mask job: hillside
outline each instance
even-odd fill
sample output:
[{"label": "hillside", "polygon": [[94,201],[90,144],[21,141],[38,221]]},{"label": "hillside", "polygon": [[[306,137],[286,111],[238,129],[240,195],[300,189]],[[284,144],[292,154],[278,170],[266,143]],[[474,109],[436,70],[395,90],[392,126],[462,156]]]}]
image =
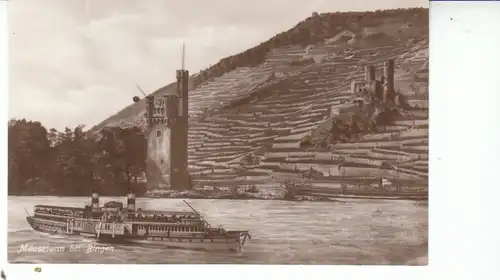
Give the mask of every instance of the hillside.
[{"label": "hillside", "polygon": [[[196,184],[239,185],[260,184],[278,184],[286,179],[298,178],[320,188],[340,182],[340,176],[353,186],[375,184],[378,178],[383,177],[426,188],[428,167],[428,97],[427,93],[428,53],[428,9],[405,9],[358,13],[329,13],[312,16],[290,29],[253,48],[235,56],[224,58],[212,67],[190,77],[189,167]],[[395,87],[404,98],[406,106],[371,130],[364,130],[347,139],[325,141],[325,127],[331,127],[333,110],[345,115],[352,111],[350,81],[363,79],[365,65],[371,64],[380,69],[383,61],[395,58]],[[94,127],[92,131],[96,132],[107,126],[144,126],[145,103],[141,101],[128,107]],[[175,90],[173,83],[151,93],[160,96]]]}]

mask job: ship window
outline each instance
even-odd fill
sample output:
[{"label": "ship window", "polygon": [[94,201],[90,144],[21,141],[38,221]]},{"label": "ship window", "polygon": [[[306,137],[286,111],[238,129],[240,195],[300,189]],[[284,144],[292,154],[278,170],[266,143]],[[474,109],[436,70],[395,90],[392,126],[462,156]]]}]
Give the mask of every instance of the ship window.
[{"label": "ship window", "polygon": [[161,130],[157,130],[156,133],[157,137],[161,137],[162,135]]}]

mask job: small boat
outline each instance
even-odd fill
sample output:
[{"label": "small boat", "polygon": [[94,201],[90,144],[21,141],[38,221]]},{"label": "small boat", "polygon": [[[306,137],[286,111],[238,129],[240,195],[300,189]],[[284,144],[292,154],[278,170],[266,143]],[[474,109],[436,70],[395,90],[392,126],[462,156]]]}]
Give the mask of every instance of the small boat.
[{"label": "small boat", "polygon": [[241,251],[246,239],[252,239],[248,231],[227,231],[221,226],[214,228],[187,202],[183,201],[192,211],[157,211],[140,209],[135,207],[135,194],[131,193],[127,194],[127,204],[125,208],[121,202],[113,201],[105,203],[103,207],[99,207],[99,197],[98,193],[93,193],[91,203],[83,208],[46,205],[35,205],[33,215],[28,215],[26,219],[32,228],[37,231],[56,234],[81,235],[95,238],[103,242],[110,243],[126,244],[130,243],[162,246],[188,249]]}]

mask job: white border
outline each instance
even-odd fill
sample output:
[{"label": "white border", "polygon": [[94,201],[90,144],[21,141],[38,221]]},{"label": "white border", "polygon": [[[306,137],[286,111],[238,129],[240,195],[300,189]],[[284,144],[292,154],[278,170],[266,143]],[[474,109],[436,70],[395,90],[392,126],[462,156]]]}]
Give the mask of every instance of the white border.
[{"label": "white border", "polygon": [[7,35],[8,31],[7,22],[7,1],[0,0],[0,99],[0,106],[3,106],[0,110],[0,134],[1,132],[0,141],[1,141],[0,148],[1,148],[0,155],[5,155],[0,162],[0,169],[2,181],[1,194],[2,198],[0,201],[4,201],[4,206],[1,211],[1,220],[5,222],[1,225],[4,230],[0,230],[0,270],[9,271],[10,269],[6,268],[7,258],[7,229],[8,225],[7,218],[7,202],[6,198],[7,192],[7,176],[8,172],[7,163],[7,132],[8,102],[7,98],[8,94],[7,78],[8,66],[7,43]]},{"label": "white border", "polygon": [[[210,265],[187,266],[183,265],[127,265],[42,265],[43,273],[33,273],[34,265],[5,265],[7,256],[6,230],[1,231],[1,266],[6,272],[8,279],[85,279],[110,277],[108,279],[172,278],[263,279],[285,279],[314,278],[330,279],[337,277],[348,279],[429,279],[441,272],[449,279],[499,279],[497,266],[500,262],[500,224],[498,200],[500,153],[500,114],[496,106],[500,105],[500,78],[498,67],[500,60],[500,2],[433,2],[430,6],[431,29],[430,38],[430,113],[431,117],[430,146],[431,189],[430,202],[429,267],[367,266],[272,266],[234,265],[230,266]],[[6,47],[6,1],[0,1],[0,43],[2,62],[7,62]],[[6,118],[7,96],[7,63],[0,63],[2,118]],[[3,155],[7,155],[6,131],[7,120],[1,119]],[[2,161],[3,183],[7,182],[6,156]],[[7,219],[6,202],[2,214]],[[3,185],[2,197],[6,194],[7,186]]]}]

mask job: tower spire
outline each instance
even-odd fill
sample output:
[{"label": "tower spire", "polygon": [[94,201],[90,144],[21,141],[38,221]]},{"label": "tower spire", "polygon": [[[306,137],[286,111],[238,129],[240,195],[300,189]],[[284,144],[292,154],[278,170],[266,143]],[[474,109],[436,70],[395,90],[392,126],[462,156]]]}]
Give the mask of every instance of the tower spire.
[{"label": "tower spire", "polygon": [[182,60],[181,69],[184,70],[185,58],[185,43],[183,40],[182,49]]}]

